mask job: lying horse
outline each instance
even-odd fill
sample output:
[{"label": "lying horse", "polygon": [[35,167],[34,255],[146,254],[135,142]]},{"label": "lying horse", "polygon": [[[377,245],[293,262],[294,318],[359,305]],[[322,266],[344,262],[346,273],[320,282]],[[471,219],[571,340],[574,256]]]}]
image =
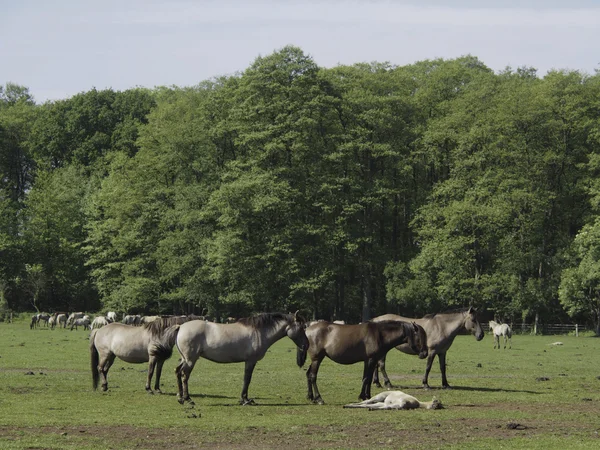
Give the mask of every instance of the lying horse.
[{"label": "lying horse", "polygon": [[[422,382],[424,388],[429,389],[428,378],[435,356],[438,356],[442,379],[442,385],[445,389],[450,387],[446,376],[446,354],[458,334],[464,330],[472,333],[479,342],[484,336],[484,332],[477,318],[477,312],[473,307],[468,310],[425,315],[422,319],[414,319],[388,314],[374,318],[373,322],[394,320],[403,321],[414,321],[425,329],[427,337],[428,356],[426,370]],[[385,370],[385,355],[378,361],[378,367],[384,378],[386,387],[393,388]],[[405,353],[413,355],[418,353],[405,344],[396,347],[397,349]],[[373,383],[380,387],[379,378],[376,366],[373,378]]]},{"label": "lying horse", "polygon": [[404,410],[421,408],[432,409],[443,409],[443,406],[439,400],[434,397],[431,402],[422,402],[412,396],[401,391],[384,391],[367,400],[357,403],[348,404],[343,406],[345,408],[367,408],[370,410],[385,410],[400,409]]},{"label": "lying horse", "polygon": [[172,351],[180,324],[184,322],[179,318],[165,318],[140,326],[126,325],[118,322],[114,322],[102,327],[92,330],[90,337],[91,366],[94,390],[97,389],[99,378],[102,377],[102,391],[108,390],[107,374],[116,357],[128,363],[149,363],[145,389],[148,393],[152,393],[151,382],[155,369],[156,375],[154,390],[160,394],[160,380],[163,364],[172,355]]},{"label": "lying horse", "polygon": [[[269,347],[277,341],[287,335],[295,344],[305,352],[308,346],[308,342],[305,334],[305,321],[296,314],[264,313],[242,319],[230,324],[223,324],[199,320],[190,321],[182,325],[177,336],[176,344],[181,356],[181,361],[176,370],[178,389],[178,400],[182,405],[185,401],[194,404],[189,395],[188,381],[197,360],[201,357],[217,363],[226,363],[245,362],[244,380],[241,394],[240,405],[253,404],[254,400],[248,399],[248,389],[254,369],[258,361],[264,357]],[[297,360],[298,366],[302,366],[304,361]]]},{"label": "lying horse", "polygon": [[509,325],[505,323],[500,324],[492,320],[489,323],[489,327],[492,331],[494,336],[494,349],[500,348],[500,336],[503,336],[504,340],[504,349],[506,349],[507,339],[508,341],[510,350],[512,347],[512,343],[511,341],[512,333],[511,329]]},{"label": "lying horse", "polygon": [[[384,357],[390,349],[401,344],[405,344],[416,354],[423,358],[427,357],[427,339],[425,331],[422,327],[414,323],[394,321],[383,321],[381,322],[368,322],[357,325],[348,325],[334,324],[327,322],[318,322],[306,329],[306,334],[309,341],[308,353],[311,359],[311,363],[306,373],[308,386],[307,398],[314,403],[325,404],[317,388],[317,375],[321,362],[326,356],[335,362],[341,364],[352,364],[363,361],[364,365],[362,388],[358,399],[365,400],[369,398],[372,378],[378,360]],[[297,358],[303,362],[306,358],[306,351]]]}]

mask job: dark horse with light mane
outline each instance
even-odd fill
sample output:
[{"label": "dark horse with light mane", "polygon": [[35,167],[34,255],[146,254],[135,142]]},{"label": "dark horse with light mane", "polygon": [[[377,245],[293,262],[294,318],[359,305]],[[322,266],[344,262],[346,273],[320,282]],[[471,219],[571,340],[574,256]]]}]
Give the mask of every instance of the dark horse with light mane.
[{"label": "dark horse with light mane", "polygon": [[[311,359],[311,363],[306,373],[308,386],[307,398],[317,404],[325,404],[317,388],[317,375],[321,362],[326,356],[335,362],[341,364],[352,364],[363,361],[364,365],[362,388],[358,399],[365,400],[370,398],[371,379],[378,360],[386,355],[389,350],[398,345],[402,344],[406,345],[422,358],[427,357],[427,339],[425,331],[422,327],[415,323],[391,321],[368,322],[357,325],[343,325],[326,322],[318,322],[307,328],[306,333],[309,343],[308,353]],[[304,361],[306,357],[306,350],[301,354],[299,350],[298,360]]]},{"label": "dark horse with light mane", "polygon": [[[178,401],[182,404],[186,401],[193,403],[189,395],[188,383],[191,372],[197,360],[201,357],[217,363],[226,363],[245,362],[244,382],[240,401],[241,405],[254,404],[254,400],[248,399],[248,389],[254,369],[258,361],[262,359],[271,345],[286,335],[300,348],[305,350],[308,346],[308,341],[305,334],[305,322],[296,312],[295,314],[265,313],[242,319],[230,324],[222,324],[197,320],[183,324],[180,328],[176,341],[177,347],[181,355],[181,361],[176,370],[178,386]],[[298,360],[298,365],[302,367],[303,361]]]},{"label": "dark horse with light mane", "polygon": [[153,393],[151,389],[151,380],[156,369],[155,390],[160,393],[160,380],[163,364],[172,355],[172,351],[180,324],[188,320],[186,316],[178,317],[164,317],[140,326],[125,325],[117,322],[111,323],[103,327],[91,330],[90,339],[91,366],[94,390],[97,389],[99,378],[102,377],[102,391],[108,390],[107,374],[116,357],[128,363],[149,363],[146,386],[146,391]]},{"label": "dark horse with light mane", "polygon": [[[377,322],[393,320],[404,321],[412,321],[423,327],[427,334],[427,340],[428,354],[426,370],[422,382],[424,387],[429,389],[428,378],[434,358],[438,356],[442,379],[442,385],[445,389],[450,387],[446,377],[446,354],[458,334],[463,331],[471,332],[479,342],[484,336],[484,332],[477,318],[477,311],[473,307],[466,310],[433,314],[429,314],[420,319],[408,318],[392,314],[388,314],[374,318],[373,322]],[[385,370],[385,355],[377,362],[385,381],[385,387],[393,388]],[[405,353],[413,355],[417,353],[404,343],[396,348]],[[373,379],[373,383],[381,387],[376,367]]]}]

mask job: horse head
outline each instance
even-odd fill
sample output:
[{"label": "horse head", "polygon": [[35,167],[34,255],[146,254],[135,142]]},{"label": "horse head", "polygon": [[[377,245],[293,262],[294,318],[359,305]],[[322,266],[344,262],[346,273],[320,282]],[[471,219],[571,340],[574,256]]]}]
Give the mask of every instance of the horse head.
[{"label": "horse head", "polygon": [[482,340],[484,336],[484,332],[482,327],[478,320],[477,315],[477,310],[471,306],[465,314],[465,321],[464,326],[466,330],[472,333],[475,337],[477,341]]},{"label": "horse head", "polygon": [[305,361],[301,358],[300,354],[304,354],[304,359],[306,356],[306,352],[309,346],[309,342],[305,333],[306,321],[298,314],[299,310],[292,315],[292,319],[288,324],[286,331],[287,336],[295,343],[299,350],[298,353],[297,362],[298,366],[302,367]]},{"label": "horse head", "polygon": [[424,359],[428,356],[428,352],[427,337],[425,329],[421,326],[415,323],[417,322],[412,322],[412,326],[414,335],[414,347],[411,349],[416,353],[417,353],[420,359]]}]

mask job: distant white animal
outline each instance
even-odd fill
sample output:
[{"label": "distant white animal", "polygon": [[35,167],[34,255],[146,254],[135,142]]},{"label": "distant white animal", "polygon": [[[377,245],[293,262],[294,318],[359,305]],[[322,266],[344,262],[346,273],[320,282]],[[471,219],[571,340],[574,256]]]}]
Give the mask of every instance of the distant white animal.
[{"label": "distant white animal", "polygon": [[66,328],[67,320],[67,315],[62,313],[56,316],[56,324],[58,324],[58,327],[61,328]]},{"label": "distant white animal", "polygon": [[512,348],[512,341],[511,343],[512,332],[510,326],[505,323],[500,324],[492,320],[489,323],[489,327],[492,332],[494,336],[494,349],[500,348],[500,337],[503,336],[504,340],[504,349],[506,349],[507,339],[509,343],[509,349]]},{"label": "distant white animal", "polygon": [[117,316],[116,312],[112,311],[108,311],[106,315],[106,319],[110,322],[116,322],[117,320]]},{"label": "distant white animal", "polygon": [[421,408],[432,409],[442,409],[443,407],[440,401],[435,398],[435,396],[431,402],[422,402],[412,396],[401,391],[384,391],[366,400],[359,403],[353,403],[344,405],[344,408],[367,408],[370,410],[387,410],[400,409],[404,410]]},{"label": "distant white animal", "polygon": [[110,323],[107,318],[108,317],[102,316],[98,316],[96,317],[95,317],[91,324],[90,330],[91,328],[91,330],[95,329],[100,328],[109,324]]}]

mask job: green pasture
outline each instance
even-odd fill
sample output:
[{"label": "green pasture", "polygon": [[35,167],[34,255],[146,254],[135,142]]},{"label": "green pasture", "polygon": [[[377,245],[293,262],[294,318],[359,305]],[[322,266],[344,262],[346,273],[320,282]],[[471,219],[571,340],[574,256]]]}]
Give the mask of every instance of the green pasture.
[{"label": "green pasture", "polygon": [[428,391],[420,388],[425,362],[394,350],[388,354],[387,371],[397,387],[423,400],[437,396],[445,406],[444,410],[378,411],[342,409],[343,404],[357,401],[362,375],[362,363],[344,367],[325,359],[318,374],[318,384],[326,405],[311,405],[306,399],[305,369],[295,366],[295,346],[287,337],[275,344],[256,367],[249,393],[258,406],[238,406],[244,364],[218,364],[200,359],[191,375],[190,390],[196,406],[182,406],[175,400],[176,382],[173,370],[177,362],[177,351],[165,365],[162,380],[164,395],[148,395],[144,389],[146,366],[129,364],[117,360],[109,372],[109,392],[92,391],[87,331],[31,329],[25,319],[13,323],[0,323],[0,449],[104,449],[279,448],[298,449],[321,448],[496,448],[559,449],[598,448],[600,444],[600,339],[589,336],[514,336],[512,350],[493,350],[489,333],[480,343],[470,336],[458,336],[448,354],[448,378],[453,390],[441,390],[437,358],[429,380],[433,389]]}]

